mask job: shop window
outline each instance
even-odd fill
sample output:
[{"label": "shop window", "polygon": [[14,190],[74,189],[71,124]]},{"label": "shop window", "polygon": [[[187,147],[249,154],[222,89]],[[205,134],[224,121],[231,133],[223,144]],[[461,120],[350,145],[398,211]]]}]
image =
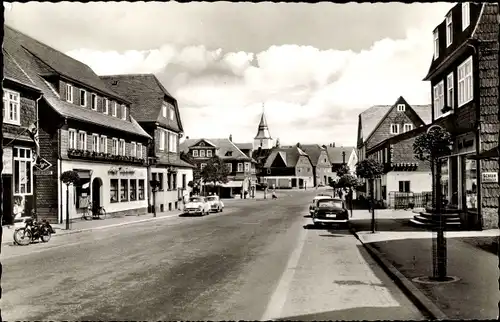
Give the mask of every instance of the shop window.
[{"label": "shop window", "polygon": [[476,160],[472,160],[462,157],[462,175],[463,181],[462,186],[464,191],[463,193],[464,202],[467,210],[477,211],[478,207],[477,202],[477,177]]},{"label": "shop window", "polygon": [[83,177],[81,173],[80,175],[81,177],[78,183],[75,187],[75,199],[76,208],[79,209],[83,209],[88,208],[90,200],[90,176]]},{"label": "shop window", "polygon": [[130,182],[130,201],[134,201],[137,200],[137,180],[133,179],[131,179]]},{"label": "shop window", "polygon": [[110,202],[113,203],[119,202],[118,201],[118,179],[110,179]]},{"label": "shop window", "polygon": [[14,171],[14,195],[31,195],[32,193],[33,176],[32,169],[32,154],[31,149],[27,148],[21,148],[17,147],[13,149]]},{"label": "shop window", "polygon": [[145,181],[144,179],[140,179],[139,182],[139,189],[138,196],[139,200],[144,200],[145,198]]},{"label": "shop window", "polygon": [[121,179],[120,186],[120,202],[127,201],[128,201],[128,179]]},{"label": "shop window", "polygon": [[410,192],[410,181],[399,181],[399,192]]},{"label": "shop window", "polygon": [[443,200],[444,204],[447,204],[449,200],[448,200],[449,180],[449,172],[448,161],[446,158],[445,160],[441,160],[441,175],[440,179],[441,185],[441,199]]}]

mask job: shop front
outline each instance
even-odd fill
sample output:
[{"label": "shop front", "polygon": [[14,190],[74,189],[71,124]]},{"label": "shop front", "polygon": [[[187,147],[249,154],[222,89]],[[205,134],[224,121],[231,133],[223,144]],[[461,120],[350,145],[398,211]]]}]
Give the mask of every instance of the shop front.
[{"label": "shop front", "polygon": [[[80,180],[75,186],[69,186],[69,214],[71,219],[81,217],[83,212],[88,211],[90,203],[94,208],[103,206],[107,214],[116,215],[129,215],[146,213],[148,205],[148,189],[147,170],[146,166],[128,165],[104,164],[87,162],[69,161],[63,161],[61,167],[62,172],[70,170],[76,171],[79,174]],[[61,208],[59,216],[61,223],[66,217],[66,186],[62,184],[59,196]]]}]

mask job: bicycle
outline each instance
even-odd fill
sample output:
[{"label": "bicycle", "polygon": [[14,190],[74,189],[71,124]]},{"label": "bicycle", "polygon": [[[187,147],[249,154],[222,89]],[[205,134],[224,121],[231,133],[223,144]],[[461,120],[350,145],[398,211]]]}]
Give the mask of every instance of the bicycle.
[{"label": "bicycle", "polygon": [[89,206],[84,208],[83,212],[82,213],[81,220],[90,220],[92,219],[92,215],[89,210],[91,209],[90,204],[89,205]]},{"label": "bicycle", "polygon": [[93,219],[105,219],[106,217],[106,212],[104,208],[105,207],[100,206],[92,209],[92,215]]}]

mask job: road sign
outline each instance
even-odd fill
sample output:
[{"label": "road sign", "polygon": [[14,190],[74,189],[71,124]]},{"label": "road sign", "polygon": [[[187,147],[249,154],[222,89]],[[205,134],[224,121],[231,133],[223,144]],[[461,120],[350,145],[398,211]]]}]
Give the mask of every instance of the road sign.
[{"label": "road sign", "polygon": [[43,158],[38,158],[37,162],[34,165],[35,168],[41,171],[43,171],[49,169],[52,165],[50,162]]}]

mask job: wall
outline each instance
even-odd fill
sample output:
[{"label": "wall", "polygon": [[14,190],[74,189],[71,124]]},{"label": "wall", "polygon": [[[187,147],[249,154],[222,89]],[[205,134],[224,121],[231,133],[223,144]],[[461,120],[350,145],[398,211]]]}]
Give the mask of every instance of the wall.
[{"label": "wall", "polygon": [[[61,172],[76,169],[88,169],[93,171],[91,178],[90,186],[92,189],[92,180],[95,178],[101,178],[102,182],[101,193],[101,204],[105,209],[108,214],[117,212],[124,213],[146,213],[148,204],[148,188],[147,167],[139,167],[131,165],[126,167],[134,170],[136,172],[132,174],[109,174],[108,172],[112,167],[116,167],[118,165],[101,163],[101,164],[89,162],[75,161],[64,161],[61,162]],[[110,179],[145,179],[145,196],[144,200],[110,203]],[[75,191],[74,187],[70,186],[70,194],[69,198],[70,202],[70,218],[76,218],[82,216],[77,213],[74,202],[75,198]],[[66,186],[64,184],[62,190],[62,198],[61,202],[64,215],[63,216],[64,219],[66,215]],[[120,194],[120,188],[117,193]],[[92,196],[92,190],[90,194]]]},{"label": "wall", "polygon": [[387,173],[386,178],[387,185],[386,187],[387,195],[391,192],[395,191],[399,191],[399,181],[410,181],[410,191],[414,193],[426,192],[427,191],[432,191],[432,178],[430,172],[424,172],[414,171],[410,172],[404,171],[395,171]]}]

